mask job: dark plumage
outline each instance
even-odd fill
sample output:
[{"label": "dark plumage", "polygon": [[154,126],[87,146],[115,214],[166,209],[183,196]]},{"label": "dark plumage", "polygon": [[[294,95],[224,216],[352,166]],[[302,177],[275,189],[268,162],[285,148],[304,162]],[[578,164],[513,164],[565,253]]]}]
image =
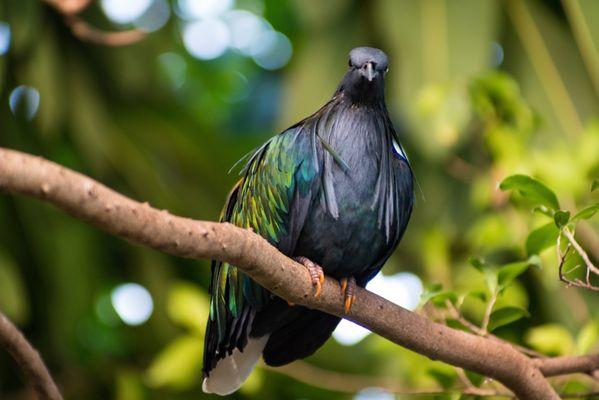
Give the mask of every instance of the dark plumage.
[{"label": "dark plumage", "polygon": [[[348,70],[331,100],[314,114],[269,140],[251,155],[242,173],[242,177],[230,194],[221,219],[243,227],[250,227],[266,238],[282,252],[291,257],[303,256],[320,265],[326,274],[335,278],[354,278],[359,286],[363,286],[376,275],[398,244],[408,223],[413,203],[413,178],[409,163],[388,115],[384,100],[384,76],[388,69],[387,56],[378,49],[360,47],[351,51]],[[278,366],[311,355],[329,338],[340,318],[300,306],[290,306],[283,300],[271,294],[231,265],[214,262],[212,266],[211,309],[206,333],[203,370],[205,391],[226,394],[236,390],[247,376],[261,353],[267,364]]]}]

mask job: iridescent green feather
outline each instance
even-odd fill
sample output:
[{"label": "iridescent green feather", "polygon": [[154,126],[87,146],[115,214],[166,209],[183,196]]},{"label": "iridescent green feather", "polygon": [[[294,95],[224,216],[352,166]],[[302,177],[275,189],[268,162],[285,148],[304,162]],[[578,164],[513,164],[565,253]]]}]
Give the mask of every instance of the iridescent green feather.
[{"label": "iridescent green feather", "polygon": [[[290,231],[288,214],[296,194],[302,197],[307,196],[313,181],[317,174],[316,165],[308,134],[301,131],[301,128],[295,128],[273,138],[252,155],[243,171],[244,175],[234,190],[221,216],[221,221],[228,221],[240,227],[251,228],[276,246]],[[216,320],[220,338],[224,336],[228,317],[238,318],[246,301],[258,310],[270,295],[235,267],[225,263],[215,263],[213,267],[213,280],[210,319]]]}]

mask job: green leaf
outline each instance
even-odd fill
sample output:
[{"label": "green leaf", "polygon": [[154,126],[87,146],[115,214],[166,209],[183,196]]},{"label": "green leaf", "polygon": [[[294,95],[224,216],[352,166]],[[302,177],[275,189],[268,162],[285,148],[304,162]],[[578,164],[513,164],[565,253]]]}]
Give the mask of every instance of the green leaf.
[{"label": "green leaf", "polygon": [[576,338],[576,354],[583,355],[589,353],[595,343],[596,343],[599,336],[599,324],[595,321],[590,321],[580,330]]},{"label": "green leaf", "polygon": [[560,228],[564,226],[569,222],[570,218],[570,211],[559,210],[555,212],[554,217],[554,221],[557,227]]},{"label": "green leaf", "polygon": [[595,189],[599,188],[599,180],[594,180],[591,186],[591,191],[592,193]]},{"label": "green leaf", "polygon": [[15,262],[5,254],[0,252],[0,309],[13,321],[18,324],[25,323],[29,317],[29,305],[27,301],[28,297],[20,270]]},{"label": "green leaf", "polygon": [[423,306],[430,301],[437,306],[441,306],[445,305],[445,301],[449,300],[454,304],[457,300],[457,295],[455,292],[448,290],[443,290],[442,285],[438,283],[435,283],[428,286],[423,292],[420,299],[419,307]]},{"label": "green leaf", "polygon": [[526,343],[536,350],[548,355],[561,355],[570,354],[574,347],[573,339],[569,331],[564,326],[557,324],[546,324],[531,329],[527,333],[524,339]]},{"label": "green leaf", "polygon": [[532,256],[530,255],[539,254],[543,250],[556,244],[557,239],[559,232],[559,230],[555,224],[556,223],[549,223],[536,229],[530,233],[526,241],[526,247],[527,255]]},{"label": "green leaf", "polygon": [[139,373],[132,369],[121,369],[116,372],[115,400],[142,400],[145,398],[143,382]]},{"label": "green leaf", "polygon": [[503,266],[499,269],[498,276],[498,284],[500,292],[506,289],[510,285],[513,280],[526,271],[529,267],[534,266],[540,266],[540,260],[538,256],[531,256],[528,260],[524,261],[511,263]]},{"label": "green leaf", "polygon": [[469,259],[469,263],[475,268],[481,272],[483,272],[486,267],[486,263],[484,259],[475,257],[470,257]]},{"label": "green leaf", "polygon": [[184,327],[193,333],[203,336],[208,316],[210,306],[208,297],[205,292],[196,285],[186,282],[178,282],[172,286],[169,292],[167,300],[167,312],[172,321]]},{"label": "green leaf", "polygon": [[490,292],[493,293],[497,290],[498,281],[497,270],[489,265],[481,258],[475,258],[473,257],[469,259],[470,264],[484,275],[485,281]]},{"label": "green leaf", "polygon": [[165,387],[182,390],[190,388],[196,384],[201,374],[201,368],[203,349],[202,338],[193,336],[187,335],[175,339],[163,349],[151,363],[146,373],[146,380],[149,386],[153,388],[160,388]]},{"label": "green leaf", "polygon": [[488,330],[492,331],[500,327],[525,317],[529,317],[530,315],[527,310],[519,307],[511,306],[506,306],[493,311],[490,317]]},{"label": "green leaf", "polygon": [[418,307],[419,308],[420,308],[426,304],[430,299],[438,294],[442,291],[442,285],[439,283],[434,283],[427,285],[423,291],[420,297],[420,301]]},{"label": "green leaf", "polygon": [[598,210],[599,212],[599,203],[598,203],[587,207],[581,210],[574,215],[571,220],[572,222],[583,219],[589,219],[594,216],[594,215]]},{"label": "green leaf", "polygon": [[450,388],[453,384],[457,378],[457,375],[454,369],[445,368],[445,366],[435,366],[427,370],[427,374],[434,378],[440,386],[446,389]]},{"label": "green leaf", "polygon": [[541,205],[537,206],[535,206],[532,211],[534,212],[532,213],[539,213],[547,216],[551,218],[552,216],[552,211],[546,207]]},{"label": "green leaf", "polygon": [[467,292],[464,296],[464,298],[471,297],[476,298],[482,301],[482,302],[486,302],[488,301],[488,297],[486,292],[482,290],[474,290]]},{"label": "green leaf", "polygon": [[524,197],[535,203],[545,206],[555,211],[559,209],[559,202],[554,192],[538,180],[525,175],[513,175],[504,179],[499,186],[501,190],[514,190],[520,193]]},{"label": "green leaf", "polygon": [[444,306],[446,301],[447,300],[448,300],[455,304],[457,300],[457,294],[453,291],[448,290],[444,290],[430,297],[429,301],[436,305],[437,306]]}]

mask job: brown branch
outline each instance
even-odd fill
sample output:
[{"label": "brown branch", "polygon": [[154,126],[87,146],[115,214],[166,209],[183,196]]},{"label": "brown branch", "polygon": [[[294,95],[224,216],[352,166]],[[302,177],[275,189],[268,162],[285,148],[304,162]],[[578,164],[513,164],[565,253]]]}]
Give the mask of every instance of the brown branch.
[{"label": "brown branch", "polygon": [[66,24],[69,26],[73,34],[82,41],[97,44],[109,46],[123,46],[133,44],[139,42],[147,36],[147,32],[140,29],[133,29],[124,31],[112,32],[103,31],[93,27],[83,20],[76,16],[72,16],[65,19]]},{"label": "brown branch", "polygon": [[73,15],[78,14],[82,12],[91,4],[92,0],[45,0],[46,2],[57,10],[64,15]]},{"label": "brown branch", "polygon": [[[376,387],[397,395],[449,395],[453,394],[472,395],[479,397],[497,397],[514,398],[513,394],[501,388],[486,388],[476,387],[465,374],[463,369],[455,367],[457,373],[464,387],[453,389],[428,388],[419,389],[407,388],[395,383],[396,379],[388,377],[384,378],[332,371],[314,366],[304,361],[298,361],[281,367],[271,367],[261,362],[260,366],[266,370],[284,375],[299,382],[318,388],[336,392],[353,394],[367,388]],[[538,366],[544,368],[547,376],[552,376],[577,372],[577,368],[590,370],[599,365],[598,355],[580,357],[558,357],[547,363],[540,362]],[[592,398],[599,396],[599,392],[583,392],[579,393],[560,393],[560,397],[564,399],[573,398]],[[498,383],[493,380],[489,383]]]},{"label": "brown branch", "polygon": [[123,31],[112,32],[100,30],[90,25],[85,21],[79,17],[79,14],[91,4],[92,0],[43,0],[57,10],[63,17],[66,25],[68,26],[75,37],[82,41],[97,44],[109,46],[123,46],[136,43],[144,39],[147,35],[146,31],[139,29],[134,29]]},{"label": "brown branch", "polygon": [[270,371],[285,375],[297,381],[323,389],[343,393],[348,393],[353,394],[367,388],[378,387],[390,393],[401,395],[420,395],[443,394],[452,394],[457,393],[467,395],[503,397],[514,398],[513,394],[504,390],[500,392],[493,389],[489,389],[479,388],[472,385],[459,389],[441,389],[437,388],[423,389],[412,389],[403,387],[397,384],[390,378],[383,378],[344,373],[322,369],[301,361],[296,362],[280,367],[272,367],[262,364],[261,366]]},{"label": "brown branch", "polygon": [[594,355],[572,356],[565,356],[559,357],[534,359],[533,362],[546,377],[578,373],[591,373],[599,369],[599,354],[592,354]]},{"label": "brown branch", "polygon": [[343,300],[337,281],[327,277],[323,285],[322,294],[318,299],[314,297],[307,270],[281,253],[258,235],[230,224],[200,221],[174,216],[128,198],[87,177],[41,158],[10,150],[0,148],[0,191],[34,197],[52,204],[72,215],[110,233],[169,254],[195,259],[208,258],[226,261],[237,266],[265,288],[288,301],[346,318],[363,326],[395,343],[433,359],[466,369],[499,381],[522,399],[550,400],[559,398],[535,362],[505,343],[494,341],[435,323],[422,316],[407,310],[361,288],[356,289],[357,298],[348,315],[343,314]]},{"label": "brown branch", "polygon": [[62,397],[43,361],[39,354],[31,345],[12,322],[0,311],[0,343],[8,352],[13,358],[21,369],[25,377],[28,384],[33,388],[39,399],[48,400],[62,400]]}]

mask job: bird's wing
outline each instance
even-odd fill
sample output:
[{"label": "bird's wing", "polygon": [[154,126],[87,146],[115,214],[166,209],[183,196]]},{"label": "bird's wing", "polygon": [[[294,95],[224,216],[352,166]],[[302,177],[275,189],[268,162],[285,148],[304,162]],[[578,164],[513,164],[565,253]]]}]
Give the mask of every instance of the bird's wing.
[{"label": "bird's wing", "polygon": [[[272,138],[252,154],[242,172],[242,177],[230,194],[221,216],[221,221],[227,221],[244,228],[249,228],[262,236],[284,253],[291,254],[303,225],[312,198],[312,194],[318,171],[318,167],[314,160],[315,155],[310,134],[304,131],[302,125],[297,125]],[[210,290],[211,299],[210,312],[206,335],[204,359],[204,375],[214,368],[217,361],[236,348],[243,349],[247,342],[247,338],[255,312],[261,309],[270,299],[271,294],[229,263],[213,262]]]}]

